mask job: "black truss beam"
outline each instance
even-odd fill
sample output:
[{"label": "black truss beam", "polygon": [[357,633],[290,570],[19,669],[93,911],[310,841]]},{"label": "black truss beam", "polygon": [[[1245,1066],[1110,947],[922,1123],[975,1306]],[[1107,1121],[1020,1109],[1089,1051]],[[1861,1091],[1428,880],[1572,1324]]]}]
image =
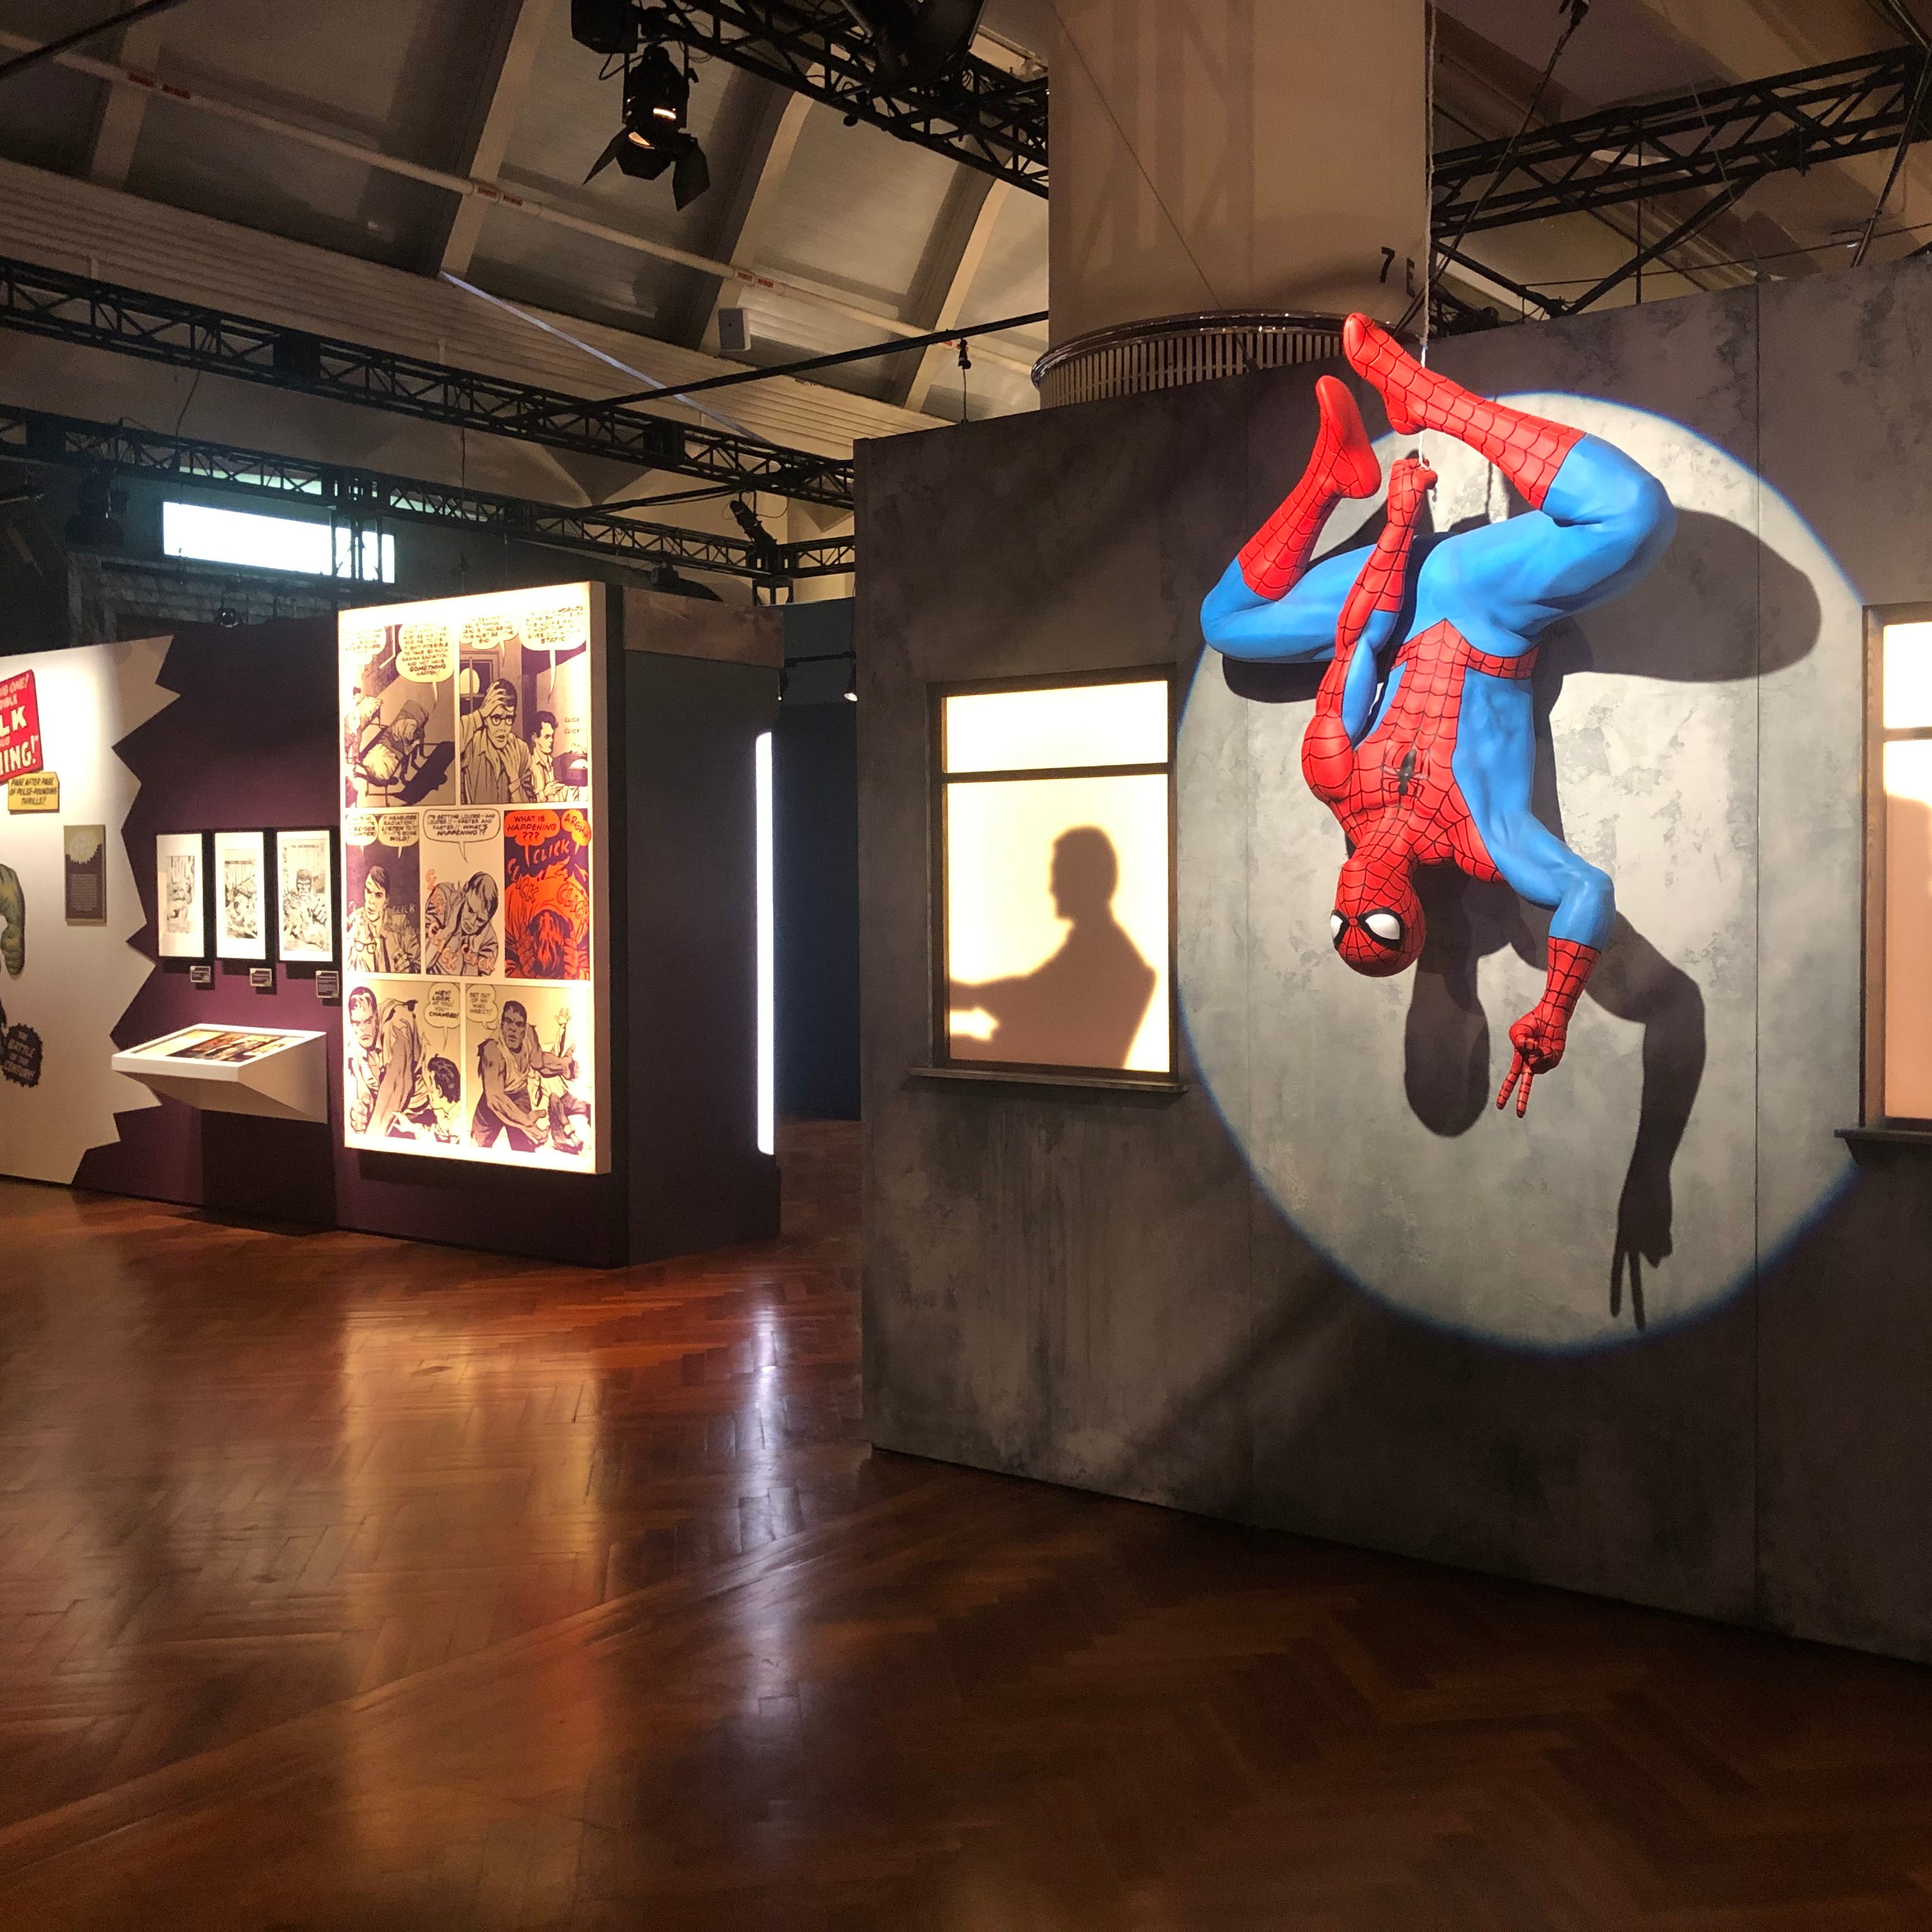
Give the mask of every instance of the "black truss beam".
[{"label": "black truss beam", "polygon": [[[1903,47],[1652,104],[1612,108],[1528,132],[1509,154],[1508,140],[1486,141],[1444,152],[1435,157],[1433,230],[1439,241],[1560,214],[1586,213],[1677,193],[1728,191],[1733,200],[1768,174],[1892,149],[1906,129],[1925,53],[1917,47]],[[1508,156],[1507,174],[1491,183]]]},{"label": "black truss beam", "polygon": [[873,41],[839,0],[634,0],[640,16],[650,15],[647,38],[669,39],[698,53],[720,58],[888,132],[1043,197],[1048,192],[1048,100],[1046,78],[1022,80],[970,54],[936,81],[910,89],[881,88]]},{"label": "black truss beam", "polygon": [[588,399],[232,314],[9,258],[0,258],[0,327],[195,370],[355,404],[434,423],[608,459],[746,491],[758,490],[839,508],[853,506],[851,464],[684,423],[623,403]]},{"label": "black truss beam", "polygon": [[664,563],[728,574],[767,584],[851,570],[854,545],[849,537],[783,545],[649,524],[592,508],[569,508],[148,430],[134,424],[110,424],[31,410],[0,406],[0,455],[36,464],[132,473],[328,509],[333,521],[358,527],[395,520],[466,530],[644,567]]}]

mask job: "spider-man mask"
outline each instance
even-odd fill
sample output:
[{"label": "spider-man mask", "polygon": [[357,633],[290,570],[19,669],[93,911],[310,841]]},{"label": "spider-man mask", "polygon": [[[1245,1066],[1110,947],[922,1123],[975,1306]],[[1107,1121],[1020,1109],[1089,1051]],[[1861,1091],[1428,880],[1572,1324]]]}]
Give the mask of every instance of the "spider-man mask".
[{"label": "spider-man mask", "polygon": [[1368,976],[1390,976],[1413,964],[1422,950],[1425,934],[1424,917],[1406,860],[1363,847],[1350,855],[1340,874],[1330,928],[1335,950],[1351,968]]}]

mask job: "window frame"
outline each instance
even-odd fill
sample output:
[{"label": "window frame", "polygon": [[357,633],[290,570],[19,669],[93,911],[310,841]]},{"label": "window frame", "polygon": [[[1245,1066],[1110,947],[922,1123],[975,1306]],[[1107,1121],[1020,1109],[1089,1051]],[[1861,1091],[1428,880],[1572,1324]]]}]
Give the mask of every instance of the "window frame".
[{"label": "window frame", "polygon": [[1884,776],[1884,754],[1890,742],[1932,741],[1932,725],[1888,728],[1884,724],[1885,632],[1892,626],[1932,622],[1932,601],[1866,607],[1865,619],[1862,776],[1860,799],[1863,822],[1861,1087],[1861,1124],[1866,1127],[1932,1130],[1932,1117],[1893,1114],[1886,1105],[1887,886],[1888,810]]},{"label": "window frame", "polygon": [[[1186,692],[1179,666],[1168,663],[946,682],[928,686],[929,962],[929,1072],[958,1077],[1022,1081],[1028,1084],[1140,1088],[1157,1092],[1175,1090],[1181,1078],[1177,963],[1178,876],[1177,752],[1180,706]],[[1096,1067],[1067,1063],[955,1058],[951,1048],[948,960],[948,803],[951,785],[1046,778],[1151,776],[1158,772],[1166,777],[1167,902],[1166,992],[1168,1015],[1168,1057],[1165,1070]],[[1036,767],[950,775],[946,770],[946,702],[950,698],[1155,682],[1166,690],[1165,763]]]}]

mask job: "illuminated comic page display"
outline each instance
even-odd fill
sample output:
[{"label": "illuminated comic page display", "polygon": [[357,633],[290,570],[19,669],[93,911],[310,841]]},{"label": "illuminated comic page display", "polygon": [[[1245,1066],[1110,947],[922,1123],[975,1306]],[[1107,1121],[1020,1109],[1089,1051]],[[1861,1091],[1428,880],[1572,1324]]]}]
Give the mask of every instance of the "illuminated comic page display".
[{"label": "illuminated comic page display", "polygon": [[342,776],[340,943],[344,980],[344,1118],[348,1144],[374,1150],[590,1172],[603,1166],[598,1102],[596,896],[599,773],[595,768],[597,657],[590,586],[577,584],[344,613],[339,629]]},{"label": "illuminated comic page display", "polygon": [[1162,678],[952,694],[942,700],[944,1053],[952,1063],[1162,1076],[1171,1071],[1169,687]]}]

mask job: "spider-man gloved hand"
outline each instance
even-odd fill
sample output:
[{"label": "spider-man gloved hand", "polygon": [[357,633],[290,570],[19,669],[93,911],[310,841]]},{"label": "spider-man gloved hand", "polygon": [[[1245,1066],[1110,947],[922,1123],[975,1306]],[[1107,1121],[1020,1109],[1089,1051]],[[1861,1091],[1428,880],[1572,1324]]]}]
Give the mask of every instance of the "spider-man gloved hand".
[{"label": "spider-man gloved hand", "polygon": [[1598,957],[1598,949],[1553,937],[1548,943],[1548,968],[1545,992],[1537,1005],[1510,1028],[1510,1038],[1514,1051],[1511,1067],[1497,1096],[1496,1106],[1503,1108],[1514,1090],[1519,1118],[1526,1114],[1533,1078],[1553,1070],[1560,1062],[1566,1046],[1568,1027],[1585,984]]}]

